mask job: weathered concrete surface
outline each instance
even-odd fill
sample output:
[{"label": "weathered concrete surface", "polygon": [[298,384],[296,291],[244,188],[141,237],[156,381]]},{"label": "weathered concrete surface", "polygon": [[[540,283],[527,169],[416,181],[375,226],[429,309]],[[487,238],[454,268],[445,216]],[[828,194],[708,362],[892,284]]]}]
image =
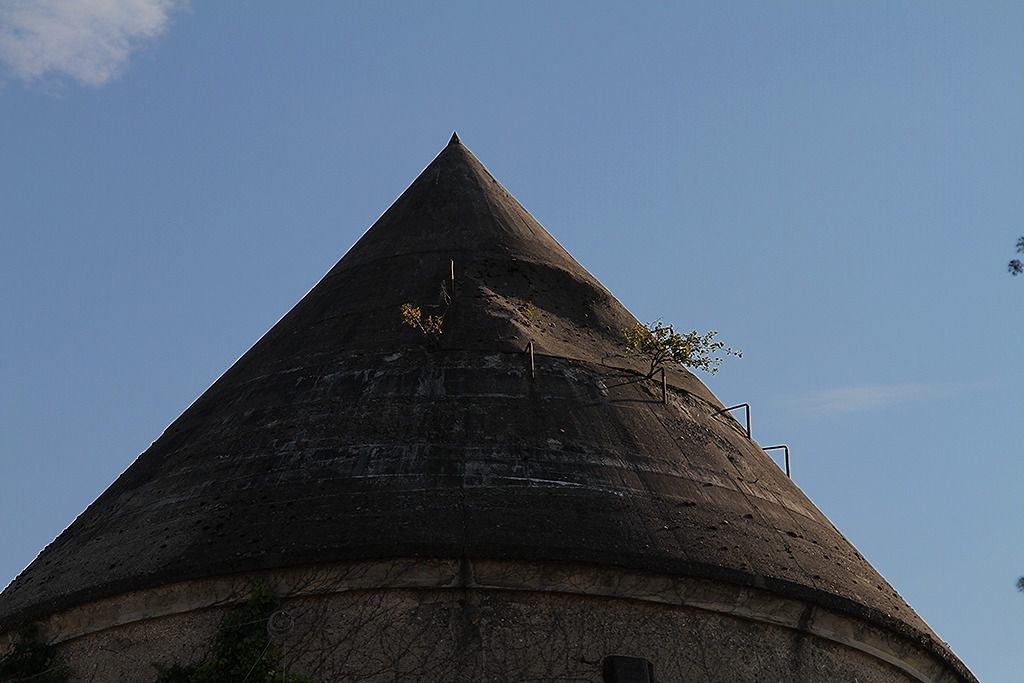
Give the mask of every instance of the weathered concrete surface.
[{"label": "weathered concrete surface", "polygon": [[[670,372],[671,400],[664,406],[654,385],[637,381],[639,364],[622,356],[621,330],[636,320],[523,209],[461,144],[452,143],[314,289],[177,420],[138,460],[0,595],[0,631],[20,620],[40,618],[106,597],[190,579],[335,562],[412,557],[575,562],[711,579],[739,586],[754,586],[851,616],[900,634],[962,669],[955,657],[801,492],[729,418],[714,415],[718,400],[687,371]],[[444,333],[436,346],[400,322],[400,306],[407,301],[445,314]],[[536,379],[522,351],[531,340],[538,354]]]},{"label": "weathered concrete surface", "polygon": [[[962,680],[950,667],[909,641],[854,619],[764,591],[709,581],[574,565],[544,565],[502,562],[421,561],[412,559],[295,569],[261,576],[281,594],[294,596],[283,605],[295,623],[274,640],[290,670],[303,671],[319,681],[436,680],[457,681],[600,680],[600,660],[613,653],[651,659],[659,681],[923,681],[947,683]],[[166,665],[196,661],[204,656],[223,609],[244,597],[257,578],[251,575],[195,581],[117,596],[55,616],[46,622],[47,635],[55,640],[80,681],[152,681],[155,662]]]}]

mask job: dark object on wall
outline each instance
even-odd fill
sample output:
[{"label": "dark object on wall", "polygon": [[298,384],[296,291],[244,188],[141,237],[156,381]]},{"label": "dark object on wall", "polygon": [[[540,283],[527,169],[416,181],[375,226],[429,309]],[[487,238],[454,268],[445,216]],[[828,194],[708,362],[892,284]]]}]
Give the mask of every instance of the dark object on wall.
[{"label": "dark object on wall", "polygon": [[653,665],[650,661],[642,658],[629,656],[613,655],[605,658],[603,662],[603,671],[604,683],[656,683]]}]

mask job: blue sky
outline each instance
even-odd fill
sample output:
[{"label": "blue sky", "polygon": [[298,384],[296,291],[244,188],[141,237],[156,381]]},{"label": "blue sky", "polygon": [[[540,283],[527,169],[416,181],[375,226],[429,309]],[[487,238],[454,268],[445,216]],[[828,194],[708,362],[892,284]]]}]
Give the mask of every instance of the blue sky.
[{"label": "blue sky", "polygon": [[1024,636],[1024,598],[1013,586],[1024,569],[1021,442],[1024,281],[1005,272],[1017,237],[1024,233],[1024,4],[1008,2],[458,3],[249,3],[184,3],[171,0],[11,0],[0,7],[0,534],[0,584],[5,584],[143,451],[176,416],[314,284],[458,130],[464,142],[548,229],[638,317],[715,330],[745,354],[706,382],[727,403],[751,402],[755,440],[791,445],[795,481],[984,681],[1018,680]]}]

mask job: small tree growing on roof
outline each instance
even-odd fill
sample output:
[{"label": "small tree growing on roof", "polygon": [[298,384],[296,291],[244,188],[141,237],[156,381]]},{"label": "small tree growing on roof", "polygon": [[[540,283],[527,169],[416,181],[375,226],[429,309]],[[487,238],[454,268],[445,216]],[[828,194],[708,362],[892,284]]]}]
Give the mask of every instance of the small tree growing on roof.
[{"label": "small tree growing on roof", "polygon": [[421,308],[408,303],[402,305],[401,311],[403,324],[418,330],[432,342],[436,342],[440,337],[444,329],[444,316],[440,314],[434,315],[424,314]]},{"label": "small tree growing on roof", "polygon": [[649,364],[648,378],[652,377],[656,372],[667,364],[675,363],[685,367],[702,370],[713,374],[717,373],[726,356],[742,357],[742,351],[732,349],[723,342],[716,339],[717,331],[712,330],[702,334],[694,330],[684,333],[676,332],[673,325],[657,320],[647,324],[638,323],[624,331],[626,354],[639,356],[647,360]]}]

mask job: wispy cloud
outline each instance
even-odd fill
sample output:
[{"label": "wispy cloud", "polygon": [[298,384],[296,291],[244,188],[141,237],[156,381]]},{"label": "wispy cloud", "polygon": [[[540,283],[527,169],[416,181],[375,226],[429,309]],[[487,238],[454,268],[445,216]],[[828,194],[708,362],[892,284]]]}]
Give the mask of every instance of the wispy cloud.
[{"label": "wispy cloud", "polygon": [[799,398],[796,402],[802,409],[817,413],[834,414],[879,410],[900,404],[944,398],[962,390],[974,388],[973,385],[953,384],[878,384],[870,385],[840,387],[814,392]]},{"label": "wispy cloud", "polygon": [[86,85],[101,86],[121,74],[133,52],[165,32],[174,11],[185,6],[187,0],[0,0],[0,60],[12,76],[29,81],[51,74],[66,75]]}]

